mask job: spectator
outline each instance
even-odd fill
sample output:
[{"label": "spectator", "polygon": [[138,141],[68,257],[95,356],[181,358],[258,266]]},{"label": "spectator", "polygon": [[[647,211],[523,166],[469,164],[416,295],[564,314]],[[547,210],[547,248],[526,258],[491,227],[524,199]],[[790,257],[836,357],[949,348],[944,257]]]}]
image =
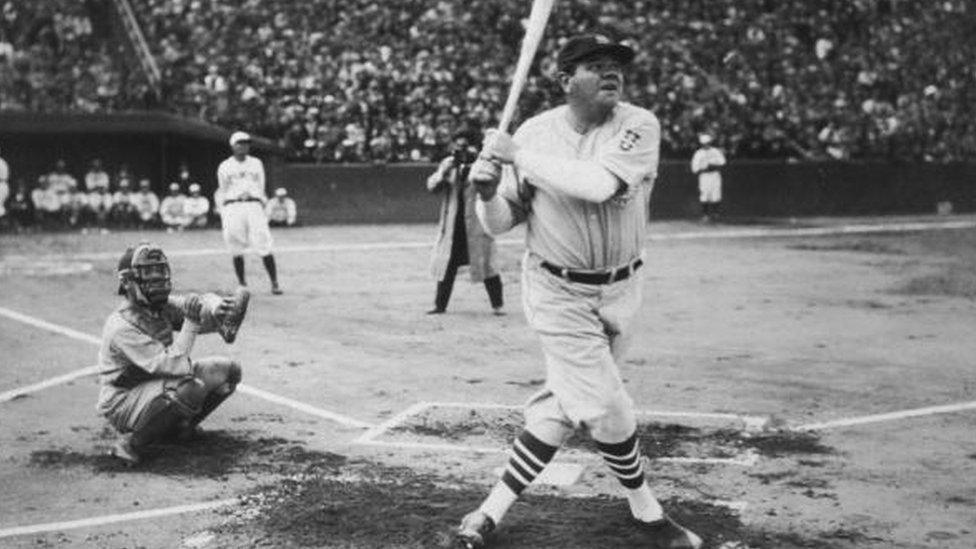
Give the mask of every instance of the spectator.
[{"label": "spectator", "polygon": [[158,196],[151,190],[151,183],[149,179],[141,179],[139,183],[139,190],[131,196],[131,200],[137,212],[138,216],[139,225],[141,229],[152,227],[157,224],[160,207],[160,202]]},{"label": "spectator", "polygon": [[160,206],[160,218],[168,233],[181,231],[188,225],[189,221],[185,211],[185,207],[186,195],[181,192],[180,184],[174,182],[169,185],[169,195],[164,198]]},{"label": "spectator", "polygon": [[63,159],[58,159],[53,170],[47,174],[47,190],[55,195],[60,205],[59,210],[62,215],[61,223],[65,225],[69,211],[68,205],[71,200],[71,192],[78,188],[77,180],[67,172],[66,163]]},{"label": "spectator", "polygon": [[204,228],[208,225],[209,219],[210,205],[209,201],[206,197],[201,195],[201,188],[199,184],[194,183],[189,186],[190,196],[185,198],[184,205],[184,212],[188,228]]},{"label": "spectator", "polygon": [[294,226],[297,220],[297,207],[295,202],[292,198],[288,196],[287,191],[284,187],[280,187],[275,190],[274,196],[268,202],[265,207],[265,211],[269,221],[269,225],[273,227],[287,227]]},{"label": "spectator", "polygon": [[90,168],[85,177],[85,187],[90,192],[102,188],[109,189],[109,175],[102,167],[101,159],[96,158],[91,161]]}]

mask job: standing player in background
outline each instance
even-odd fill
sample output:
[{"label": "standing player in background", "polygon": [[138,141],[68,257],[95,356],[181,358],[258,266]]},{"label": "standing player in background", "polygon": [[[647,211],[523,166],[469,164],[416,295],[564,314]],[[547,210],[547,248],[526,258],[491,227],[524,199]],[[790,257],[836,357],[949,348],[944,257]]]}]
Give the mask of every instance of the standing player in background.
[{"label": "standing player in background", "polygon": [[567,97],[567,104],[544,112],[524,122],[513,137],[495,129],[488,133],[479,161],[472,167],[471,179],[479,188],[478,214],[489,233],[499,234],[524,221],[527,225],[522,284],[526,318],[541,340],[547,369],[545,388],[529,399],[525,409],[526,427],[514,442],[506,470],[479,508],[465,516],[456,534],[460,546],[468,548],[480,547],[522,492],[538,476],[577,427],[587,429],[601,456],[625,489],[632,517],[647,536],[648,546],[660,549],[699,549],[700,538],[668,517],[648,486],[644,473],[633,401],[626,391],[618,365],[642,298],[642,260],[647,220],[647,200],[659,166],[660,124],[652,112],[621,101],[623,68],[635,58],[635,50],[595,34],[571,38],[557,54],[558,80]]},{"label": "standing player in background", "polygon": [[209,220],[210,204],[209,200],[201,194],[201,188],[199,184],[193,183],[189,187],[190,195],[184,200],[184,213],[187,219],[187,226],[190,228],[205,228],[208,224]]},{"label": "standing player in background", "polygon": [[138,192],[132,193],[131,200],[137,212],[140,228],[143,229],[153,226],[156,224],[160,204],[158,196],[152,191],[150,179],[140,179]]},{"label": "standing player in background", "polygon": [[215,201],[220,201],[220,212],[224,240],[231,253],[234,269],[240,286],[246,286],[244,252],[250,247],[261,257],[270,279],[274,296],[282,294],[277,278],[276,262],[272,252],[272,239],[264,206],[267,200],[265,173],[262,161],[250,154],[251,135],[238,131],[232,134],[229,141],[233,154],[219,165],[217,172],[218,188],[215,194]]},{"label": "standing player in background", "polygon": [[460,266],[469,264],[471,280],[475,282],[483,282],[495,315],[504,315],[502,282],[496,267],[497,248],[493,236],[486,233],[478,220],[474,210],[476,195],[475,188],[467,180],[470,169],[477,156],[477,148],[473,147],[475,137],[462,132],[454,136],[452,154],[443,160],[436,171],[427,180],[427,190],[441,196],[440,216],[437,240],[432,254],[431,271],[437,283],[434,308],[426,314],[441,314],[445,312],[451,295],[456,275]]},{"label": "standing player in background", "polygon": [[293,226],[297,220],[297,207],[295,202],[292,198],[288,196],[287,191],[283,186],[276,189],[274,197],[268,201],[265,207],[265,211],[269,221],[269,225],[273,227],[278,227]]},{"label": "standing player in background", "polygon": [[699,195],[703,222],[711,222],[718,215],[718,211],[722,198],[722,182],[721,169],[726,165],[726,158],[720,150],[712,145],[713,137],[706,133],[699,135],[699,142],[701,146],[694,154],[691,161],[691,170],[698,178]]}]

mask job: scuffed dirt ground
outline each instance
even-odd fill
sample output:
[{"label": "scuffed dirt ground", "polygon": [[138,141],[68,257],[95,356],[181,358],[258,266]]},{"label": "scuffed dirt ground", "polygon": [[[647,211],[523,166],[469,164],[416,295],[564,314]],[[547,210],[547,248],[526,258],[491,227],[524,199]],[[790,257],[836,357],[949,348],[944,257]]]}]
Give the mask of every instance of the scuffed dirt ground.
[{"label": "scuffed dirt ground", "polygon": [[[976,312],[976,230],[923,233],[738,239],[655,240],[649,243],[644,306],[622,374],[640,409],[734,413],[772,418],[766,431],[745,435],[735,426],[649,420],[642,424],[643,446],[650,456],[723,457],[748,451],[759,456],[753,466],[651,462],[647,476],[670,512],[706,535],[708,549],[971,549],[976,546],[976,487],[964,479],[976,478],[976,413],[968,411],[802,434],[790,429],[805,423],[976,400],[972,327]],[[125,469],[103,455],[112,438],[92,411],[96,388],[88,377],[0,405],[0,529],[234,498],[241,504],[199,513],[2,538],[0,547],[439,547],[447,531],[488,492],[505,455],[374,448],[351,443],[361,432],[245,395],[236,395],[207,422],[207,436],[188,445],[163,445],[139,468]],[[250,313],[235,346],[203,337],[194,355],[226,354],[244,362],[246,384],[377,424],[421,400],[512,404],[523,402],[543,384],[542,357],[519,309],[518,245],[499,247],[509,315],[492,317],[482,288],[459,279],[447,316],[424,317],[434,292],[427,274],[427,250],[411,244],[433,240],[433,226],[311,228],[275,233],[278,247],[403,242],[407,247],[373,251],[281,252],[278,258],[286,295],[271,299],[259,261],[247,259],[254,296]],[[115,233],[106,236],[46,235],[17,239],[0,235],[0,306],[96,336],[114,302],[114,255],[141,234]],[[533,487],[499,531],[499,547],[633,547],[637,543],[615,481],[597,459],[567,457],[583,467],[579,483],[567,488]],[[0,317],[0,392],[89,366],[96,354],[93,345]],[[420,418],[383,439],[503,446],[519,430],[519,413]],[[174,257],[176,288],[219,289],[234,284],[229,258],[221,254]],[[205,231],[180,235],[151,234],[169,250],[220,249],[219,232]],[[23,258],[43,254],[113,253],[70,260],[62,274],[37,274]],[[664,223],[651,226],[653,235],[720,232],[728,227]],[[800,224],[770,224],[776,228],[837,224],[845,220],[805,220]],[[585,453],[588,439],[581,435],[570,446]]]}]

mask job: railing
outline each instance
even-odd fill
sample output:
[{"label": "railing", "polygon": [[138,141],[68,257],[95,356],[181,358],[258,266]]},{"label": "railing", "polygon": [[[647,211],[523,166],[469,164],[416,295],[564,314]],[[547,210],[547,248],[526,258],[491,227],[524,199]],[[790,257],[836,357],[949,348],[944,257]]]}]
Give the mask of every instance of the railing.
[{"label": "railing", "polygon": [[114,0],[114,4],[118,13],[120,20],[141,67],[148,81],[158,96],[161,96],[161,86],[162,78],[160,69],[149,47],[133,10],[128,0]]}]

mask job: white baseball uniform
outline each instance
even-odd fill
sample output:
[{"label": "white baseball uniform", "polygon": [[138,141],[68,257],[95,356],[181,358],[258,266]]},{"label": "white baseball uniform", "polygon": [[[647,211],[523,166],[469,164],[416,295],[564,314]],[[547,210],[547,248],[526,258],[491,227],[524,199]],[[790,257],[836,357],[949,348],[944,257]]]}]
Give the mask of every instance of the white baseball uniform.
[{"label": "white baseball uniform", "polygon": [[[513,136],[516,143],[525,150],[572,160],[596,161],[624,184],[619,193],[602,203],[588,202],[568,195],[511,168],[505,168],[497,194],[508,201],[516,223],[527,222],[526,251],[522,274],[523,304],[528,322],[541,338],[547,369],[546,388],[531,398],[526,409],[527,430],[549,442],[565,440],[580,423],[587,426],[596,440],[615,441],[631,436],[636,427],[632,401],[624,387],[617,364],[630,334],[631,323],[642,300],[641,262],[646,231],[648,199],[658,166],[660,135],[659,121],[651,112],[627,103],[619,103],[608,120],[581,136],[567,121],[567,106],[554,108],[526,121]],[[568,280],[571,271],[596,276],[615,272],[605,283],[586,283]]]},{"label": "white baseball uniform", "polygon": [[716,203],[722,201],[722,177],[718,169],[726,164],[726,158],[718,148],[710,146],[705,146],[696,151],[691,161],[691,171],[698,176],[700,196],[700,203]]},{"label": "white baseball uniform", "polygon": [[218,188],[215,194],[215,200],[221,200],[220,213],[224,239],[232,255],[239,256],[250,248],[263,257],[272,253],[272,239],[264,206],[267,200],[265,174],[263,163],[259,158],[248,155],[242,161],[233,156],[226,159],[219,165],[217,172]]}]

